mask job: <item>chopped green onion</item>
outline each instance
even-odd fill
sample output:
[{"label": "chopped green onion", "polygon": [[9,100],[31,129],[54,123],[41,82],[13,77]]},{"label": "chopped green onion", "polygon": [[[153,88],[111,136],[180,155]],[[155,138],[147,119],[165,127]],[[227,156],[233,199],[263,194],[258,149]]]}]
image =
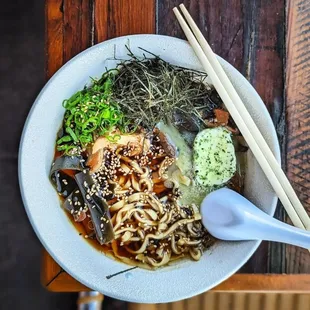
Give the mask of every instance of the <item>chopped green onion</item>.
[{"label": "chopped green onion", "polygon": [[[92,79],[92,84],[84,89],[73,94],[70,98],[63,101],[63,106],[66,110],[63,124],[65,131],[68,135],[64,136],[57,140],[58,149],[67,153],[75,148],[76,149],[83,148],[94,141],[95,138],[102,135],[107,135],[114,130],[115,126],[122,132],[126,132],[127,125],[124,119],[124,115],[117,103],[112,100],[113,90],[114,76],[119,72],[118,69],[113,69],[103,74],[100,80]],[[116,143],[120,138],[119,134],[112,136],[108,136],[111,141]]]},{"label": "chopped green onion", "polygon": [[76,135],[73,130],[69,127],[67,127],[66,130],[67,133],[71,136],[75,143],[76,141],[77,143],[78,139]]},{"label": "chopped green onion", "polygon": [[86,144],[91,143],[92,141],[92,136],[90,135],[81,135],[80,137],[79,135],[79,140],[83,145]]},{"label": "chopped green onion", "polygon": [[107,109],[103,110],[103,111],[100,115],[101,118],[105,119],[109,119],[111,117],[111,113],[109,109]]},{"label": "chopped green onion", "polygon": [[61,146],[57,146],[57,150],[59,151],[63,151],[67,154],[73,149],[77,147],[73,145],[59,145]]},{"label": "chopped green onion", "polygon": [[57,143],[58,145],[63,143],[64,142],[71,142],[72,140],[71,136],[67,135],[65,136],[64,136],[57,141]]}]

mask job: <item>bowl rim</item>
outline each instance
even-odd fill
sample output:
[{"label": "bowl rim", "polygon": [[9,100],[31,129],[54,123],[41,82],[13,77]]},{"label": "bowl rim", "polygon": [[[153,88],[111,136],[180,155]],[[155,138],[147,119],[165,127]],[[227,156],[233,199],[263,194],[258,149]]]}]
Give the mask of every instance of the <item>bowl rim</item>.
[{"label": "bowl rim", "polygon": [[[97,44],[90,47],[76,55],[55,72],[42,89],[36,98],[29,112],[22,131],[19,147],[18,160],[18,176],[21,195],[26,212],[30,222],[39,240],[51,256],[64,270],[78,281],[89,287],[95,287],[86,280],[81,278],[75,274],[73,275],[67,267],[48,245],[43,237],[42,237],[38,228],[34,223],[30,209],[27,204],[23,184],[23,180],[21,176],[22,162],[22,151],[24,146],[26,130],[30,121],[32,115],[45,91],[58,77],[64,69],[79,58],[82,57],[90,51],[99,47],[107,42],[111,43],[116,42],[120,39],[140,38],[142,40],[146,37],[154,37],[154,39],[161,37],[180,41],[188,43],[187,41],[177,38],[165,35],[151,34],[139,34],[135,35],[128,35],[114,38]],[[236,71],[233,73],[238,73],[240,79],[245,81],[249,89],[262,103],[260,112],[264,117],[267,122],[269,127],[273,129],[271,133],[271,142],[275,149],[274,154],[278,162],[281,163],[280,147],[275,128],[267,108],[254,88],[241,73],[224,59],[217,55],[219,59],[230,66],[231,71]],[[194,292],[184,296],[180,299],[179,297],[173,298],[166,298],[163,296],[160,301],[156,300],[155,302],[172,302],[188,298],[204,292],[209,289],[216,286],[230,277],[244,265],[257,249],[261,242],[262,241],[254,241],[252,248],[240,263],[222,278],[210,287],[202,287]],[[125,300],[130,302],[147,303],[154,303],[150,298],[129,298],[124,296],[121,292],[118,294],[110,294],[108,287],[100,288],[96,287],[94,288],[105,294],[114,298]],[[270,209],[269,214],[274,216],[278,198],[274,195]]]}]

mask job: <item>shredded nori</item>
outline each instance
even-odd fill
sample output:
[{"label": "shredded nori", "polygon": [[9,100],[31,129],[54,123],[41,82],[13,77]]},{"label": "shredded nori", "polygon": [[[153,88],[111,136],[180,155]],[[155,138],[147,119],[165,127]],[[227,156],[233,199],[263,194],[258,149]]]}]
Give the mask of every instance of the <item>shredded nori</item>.
[{"label": "shredded nori", "polygon": [[178,123],[175,125],[190,124],[190,131],[198,131],[205,127],[204,120],[213,116],[213,110],[222,106],[222,102],[213,87],[206,82],[207,77],[206,73],[177,66],[170,64],[157,56],[153,58],[138,58],[130,53],[132,59],[121,62],[117,68],[118,72],[113,83],[113,99],[117,102],[129,123],[152,130],[156,124],[163,120],[167,122]]}]

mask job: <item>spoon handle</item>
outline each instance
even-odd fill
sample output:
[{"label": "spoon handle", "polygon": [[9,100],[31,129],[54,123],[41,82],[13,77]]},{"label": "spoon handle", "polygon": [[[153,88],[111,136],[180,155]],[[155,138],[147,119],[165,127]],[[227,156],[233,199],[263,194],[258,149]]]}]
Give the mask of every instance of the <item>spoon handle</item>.
[{"label": "spoon handle", "polygon": [[310,249],[310,231],[303,230],[292,226],[275,219],[258,208],[246,198],[231,190],[226,188],[222,188],[213,192],[206,197],[203,202],[201,208],[203,224],[212,235],[221,240],[266,240],[286,243]]},{"label": "spoon handle", "polygon": [[298,246],[308,249],[310,249],[310,232],[305,230],[300,229],[287,224],[281,222],[275,219],[269,220],[269,228],[261,232],[262,236],[262,239],[272,241],[281,242]]}]

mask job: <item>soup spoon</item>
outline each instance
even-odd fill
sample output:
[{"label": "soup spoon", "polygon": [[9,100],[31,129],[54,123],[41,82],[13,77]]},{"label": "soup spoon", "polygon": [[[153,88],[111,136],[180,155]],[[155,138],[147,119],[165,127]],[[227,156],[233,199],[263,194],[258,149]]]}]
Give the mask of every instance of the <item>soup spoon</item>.
[{"label": "soup spoon", "polygon": [[213,192],[206,196],[201,205],[202,222],[206,229],[215,237],[222,240],[232,241],[243,240],[264,240],[280,242],[294,245],[309,249],[310,247],[310,232],[286,224],[275,219],[261,210],[244,197],[234,191],[227,188],[223,188]]}]

